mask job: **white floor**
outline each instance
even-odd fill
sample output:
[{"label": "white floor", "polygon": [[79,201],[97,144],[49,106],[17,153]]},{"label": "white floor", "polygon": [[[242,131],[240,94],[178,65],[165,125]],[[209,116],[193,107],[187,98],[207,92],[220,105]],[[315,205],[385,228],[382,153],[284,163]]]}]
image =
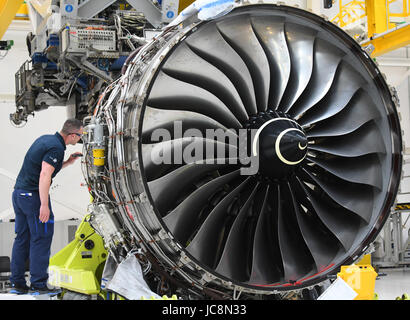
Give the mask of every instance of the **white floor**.
[{"label": "white floor", "polygon": [[27,294],[23,295],[10,294],[6,293],[1,293],[0,296],[0,300],[54,300],[58,299],[55,297],[51,297],[48,295],[35,295],[37,296]]},{"label": "white floor", "polygon": [[[396,269],[390,268],[384,268],[379,270],[379,276],[375,283],[375,293],[377,293],[379,297],[379,300],[394,300],[398,297],[405,293],[410,294],[410,268],[400,268]],[[383,277],[382,274],[387,274]]]}]

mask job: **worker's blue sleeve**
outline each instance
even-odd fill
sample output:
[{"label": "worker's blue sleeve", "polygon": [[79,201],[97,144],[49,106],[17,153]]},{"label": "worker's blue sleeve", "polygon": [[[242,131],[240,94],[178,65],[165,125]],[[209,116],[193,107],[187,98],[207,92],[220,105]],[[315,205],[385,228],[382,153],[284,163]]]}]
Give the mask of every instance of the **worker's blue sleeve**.
[{"label": "worker's blue sleeve", "polygon": [[42,161],[45,161],[56,169],[63,161],[64,156],[64,152],[56,148],[50,148],[44,155]]}]

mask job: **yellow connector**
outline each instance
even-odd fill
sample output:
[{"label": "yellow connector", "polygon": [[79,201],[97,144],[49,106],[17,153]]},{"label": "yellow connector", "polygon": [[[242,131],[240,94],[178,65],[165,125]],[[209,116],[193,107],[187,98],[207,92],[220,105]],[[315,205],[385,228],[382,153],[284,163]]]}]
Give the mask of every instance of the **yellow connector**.
[{"label": "yellow connector", "polygon": [[93,149],[93,153],[94,163],[95,166],[104,166],[105,162],[105,150],[101,148],[102,149]]}]

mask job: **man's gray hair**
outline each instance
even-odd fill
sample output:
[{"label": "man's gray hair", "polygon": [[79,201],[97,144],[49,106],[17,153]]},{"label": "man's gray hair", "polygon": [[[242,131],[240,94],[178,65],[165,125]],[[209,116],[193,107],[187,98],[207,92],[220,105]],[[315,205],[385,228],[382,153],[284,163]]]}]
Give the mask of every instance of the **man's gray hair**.
[{"label": "man's gray hair", "polygon": [[67,135],[71,133],[73,133],[78,130],[83,126],[83,124],[81,120],[76,119],[72,118],[74,119],[67,119],[64,124],[62,130],[61,130],[63,134]]}]

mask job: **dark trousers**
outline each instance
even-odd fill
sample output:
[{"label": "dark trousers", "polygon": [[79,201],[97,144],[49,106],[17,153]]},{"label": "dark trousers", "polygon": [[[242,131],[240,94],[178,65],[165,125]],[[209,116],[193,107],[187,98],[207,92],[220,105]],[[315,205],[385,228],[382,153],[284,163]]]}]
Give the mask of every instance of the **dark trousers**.
[{"label": "dark trousers", "polygon": [[13,245],[11,261],[11,271],[10,282],[18,286],[23,286],[26,284],[25,277],[25,265],[28,258],[30,261],[30,282],[33,287],[40,288],[46,286],[48,278],[48,274],[47,270],[49,265],[50,251],[54,229],[54,216],[52,212],[50,200],[49,202],[50,216],[48,223],[42,223],[39,219],[40,200],[39,196],[39,192],[34,191],[16,190],[13,191],[12,200],[15,213],[15,229],[16,237]]}]

